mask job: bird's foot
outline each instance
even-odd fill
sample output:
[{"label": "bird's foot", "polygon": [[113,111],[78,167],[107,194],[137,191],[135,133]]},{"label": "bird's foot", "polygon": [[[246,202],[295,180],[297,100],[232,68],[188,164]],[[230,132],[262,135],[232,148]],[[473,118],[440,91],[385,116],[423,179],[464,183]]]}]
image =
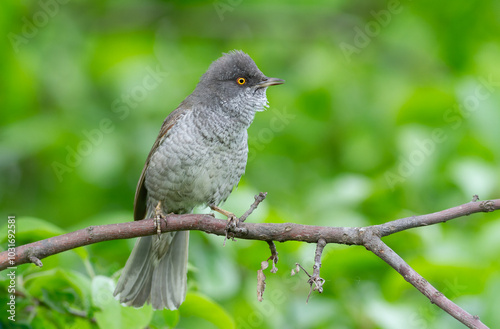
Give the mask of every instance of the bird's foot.
[{"label": "bird's foot", "polygon": [[158,237],[160,240],[162,232],[161,231],[161,220],[165,220],[166,222],[165,216],[162,210],[161,206],[161,202],[160,200],[155,208],[155,225]]},{"label": "bird's foot", "polygon": [[234,231],[238,228],[240,221],[238,217],[231,213],[229,217],[228,215],[228,221],[226,225],[226,231]]},{"label": "bird's foot", "polygon": [[218,207],[214,205],[209,205],[209,206],[212,210],[220,213],[227,217],[228,219],[225,230],[226,236],[224,242],[224,246],[226,241],[228,237],[234,241],[235,241],[233,232],[237,232],[240,221],[238,217],[235,214]]}]

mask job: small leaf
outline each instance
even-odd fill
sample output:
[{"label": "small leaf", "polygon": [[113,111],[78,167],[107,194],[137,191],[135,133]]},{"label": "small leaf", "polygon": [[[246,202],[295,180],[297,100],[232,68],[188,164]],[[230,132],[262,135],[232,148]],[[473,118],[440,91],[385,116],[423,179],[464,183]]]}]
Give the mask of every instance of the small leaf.
[{"label": "small leaf", "polygon": [[158,329],[175,328],[178,323],[180,318],[178,310],[169,310],[165,309],[161,311],[160,310],[154,311],[152,322],[148,325],[154,329]]},{"label": "small leaf", "polygon": [[257,279],[257,297],[259,302],[262,302],[263,298],[263,294],[265,289],[266,284],[265,281],[266,277],[264,274],[262,269],[260,269],[258,270]]},{"label": "small leaf", "polygon": [[57,304],[61,307],[66,307],[66,303],[73,307],[87,311],[90,306],[90,281],[87,277],[76,271],[61,269],[54,269],[52,270],[41,271],[27,275],[24,279],[24,286],[29,294],[39,298],[44,296],[45,302],[49,303]]},{"label": "small leaf", "polygon": [[195,316],[207,320],[219,328],[224,329],[228,329],[235,328],[234,319],[218,304],[207,297],[200,294],[190,293],[187,296],[185,301],[179,309],[181,316]]},{"label": "small leaf", "polygon": [[100,328],[109,329],[141,329],[145,327],[150,323],[153,313],[153,311],[150,305],[146,305],[138,309],[131,307],[122,306],[113,296],[115,285],[113,280],[104,276],[96,276],[92,281],[92,285],[91,289],[93,305],[99,308],[101,310],[95,312],[95,318]]},{"label": "small leaf", "polygon": [[263,270],[267,269],[269,265],[268,262],[269,261],[262,261],[261,264],[261,270]]}]

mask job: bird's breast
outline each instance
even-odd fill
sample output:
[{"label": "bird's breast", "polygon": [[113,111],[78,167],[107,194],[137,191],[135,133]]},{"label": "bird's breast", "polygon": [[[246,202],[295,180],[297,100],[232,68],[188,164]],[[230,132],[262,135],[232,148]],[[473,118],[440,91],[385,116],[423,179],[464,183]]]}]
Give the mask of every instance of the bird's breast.
[{"label": "bird's breast", "polygon": [[246,129],[231,138],[227,137],[222,142],[219,137],[220,133],[211,135],[204,131],[200,131],[197,126],[186,120],[177,123],[164,138],[157,149],[151,157],[147,171],[145,184],[148,191],[148,195],[154,202],[161,201],[166,212],[189,212],[193,207],[204,204],[219,204],[227,198],[235,185],[237,185],[245,169],[248,150]]}]

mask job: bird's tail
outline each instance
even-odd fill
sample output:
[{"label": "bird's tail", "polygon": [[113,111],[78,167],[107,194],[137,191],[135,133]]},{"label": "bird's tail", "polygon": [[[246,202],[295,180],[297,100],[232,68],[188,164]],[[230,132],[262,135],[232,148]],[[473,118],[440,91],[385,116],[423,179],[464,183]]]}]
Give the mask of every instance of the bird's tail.
[{"label": "bird's tail", "polygon": [[172,310],[177,309],[185,299],[187,287],[187,268],[189,231],[180,231],[161,234],[161,239],[156,236],[148,236],[139,238],[124,268],[115,290],[114,294],[120,302],[132,307],[141,307],[147,302],[151,304],[154,309],[161,309],[166,308]]}]

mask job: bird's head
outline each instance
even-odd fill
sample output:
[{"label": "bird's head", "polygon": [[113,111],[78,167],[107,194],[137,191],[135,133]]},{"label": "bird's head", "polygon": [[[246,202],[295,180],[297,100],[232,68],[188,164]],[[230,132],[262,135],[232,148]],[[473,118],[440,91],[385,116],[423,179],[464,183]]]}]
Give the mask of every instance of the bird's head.
[{"label": "bird's head", "polygon": [[268,86],[283,84],[284,80],[276,78],[271,78],[267,77],[262,73],[249,55],[241,51],[234,50],[224,55],[212,63],[207,71],[201,78],[193,94],[198,96],[213,103],[211,105],[223,107],[232,116],[238,115],[253,114],[257,111],[262,111],[267,105],[266,91]]}]

